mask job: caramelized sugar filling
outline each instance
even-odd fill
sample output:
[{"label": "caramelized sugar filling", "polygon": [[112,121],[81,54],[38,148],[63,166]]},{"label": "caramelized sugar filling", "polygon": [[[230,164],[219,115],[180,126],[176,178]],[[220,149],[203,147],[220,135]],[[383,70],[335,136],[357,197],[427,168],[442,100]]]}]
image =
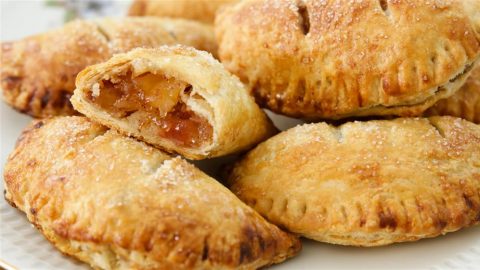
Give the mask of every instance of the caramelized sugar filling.
[{"label": "caramelized sugar filling", "polygon": [[196,147],[201,145],[206,142],[210,142],[212,137],[212,127],[206,119],[196,114],[192,111],[181,101],[180,92],[187,92],[191,90],[191,85],[181,81],[161,75],[148,73],[132,78],[131,72],[128,73],[111,80],[103,80],[99,84],[94,86],[88,97],[93,102],[110,113],[113,117],[130,119],[143,132],[147,132],[149,136],[159,136],[173,141],[176,145],[186,147]]}]

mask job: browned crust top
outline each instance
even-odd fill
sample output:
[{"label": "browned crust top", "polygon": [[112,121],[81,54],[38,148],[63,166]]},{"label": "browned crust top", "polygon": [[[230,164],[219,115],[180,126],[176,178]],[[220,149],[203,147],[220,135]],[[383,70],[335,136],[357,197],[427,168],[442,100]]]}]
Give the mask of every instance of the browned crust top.
[{"label": "browned crust top", "polygon": [[434,117],[426,119],[399,119],[387,121],[354,122],[335,127],[324,124],[312,124],[297,127],[282,133],[261,144],[236,165],[229,178],[229,185],[234,193],[272,222],[289,230],[317,240],[348,245],[375,246],[436,236],[480,222],[480,127],[467,121],[450,117]]},{"label": "browned crust top", "polygon": [[[237,267],[248,269],[281,261],[299,251],[300,243],[298,239],[268,223],[259,215],[244,204],[220,184],[180,158],[173,158],[149,146],[111,131],[82,117],[65,117],[33,122],[22,134],[5,167],[6,199],[26,213],[28,218],[62,251],[86,261],[92,265],[98,267],[93,255],[84,250],[76,250],[73,242],[88,244],[94,248],[91,252],[105,248],[113,252],[115,260],[127,262],[128,269],[203,269],[215,267],[229,269]],[[143,259],[135,260],[134,252]]]},{"label": "browned crust top", "polygon": [[442,94],[442,86],[453,80],[478,58],[480,46],[480,37],[461,1],[439,2],[435,1],[391,0],[333,1],[252,0],[241,2],[224,10],[216,19],[216,32],[220,58],[227,68],[246,82],[260,104],[275,111],[296,117],[317,118],[338,118],[357,115],[380,114],[418,115],[427,108],[420,105]]},{"label": "browned crust top", "polygon": [[180,20],[153,18],[127,18],[123,19],[104,19],[96,21],[75,21],[67,24],[62,28],[26,38],[22,40],[10,42],[1,42],[1,55],[0,76],[3,99],[17,110],[39,118],[58,115],[70,115],[75,113],[69,101],[75,87],[75,79],[77,74],[86,67],[106,60],[116,53],[125,52],[137,47],[155,47],[167,44],[184,44],[215,53],[216,47],[213,40],[213,31],[211,27],[195,22]]}]

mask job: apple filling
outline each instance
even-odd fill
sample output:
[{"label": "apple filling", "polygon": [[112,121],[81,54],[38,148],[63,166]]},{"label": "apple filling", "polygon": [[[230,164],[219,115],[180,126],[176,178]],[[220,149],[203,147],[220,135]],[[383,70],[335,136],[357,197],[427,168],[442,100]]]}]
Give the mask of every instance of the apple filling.
[{"label": "apple filling", "polygon": [[146,137],[155,138],[159,136],[169,140],[182,147],[198,147],[206,142],[210,142],[212,137],[212,127],[205,118],[194,113],[181,99],[181,92],[188,94],[193,87],[189,84],[164,75],[147,73],[134,77],[129,73],[107,80],[103,80],[93,86],[87,98],[116,118],[125,119],[136,126],[139,131]]}]

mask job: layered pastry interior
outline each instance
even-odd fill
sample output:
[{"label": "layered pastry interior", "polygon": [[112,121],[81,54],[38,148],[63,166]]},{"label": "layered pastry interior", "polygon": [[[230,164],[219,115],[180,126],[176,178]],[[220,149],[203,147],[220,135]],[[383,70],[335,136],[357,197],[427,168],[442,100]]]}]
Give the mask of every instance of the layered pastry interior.
[{"label": "layered pastry interior", "polygon": [[[196,113],[187,105],[186,101],[192,93],[193,86],[185,82],[164,74],[147,72],[135,77],[129,69],[123,74],[118,74],[113,77],[101,80],[93,85],[91,89],[86,95],[90,102],[95,104],[115,118],[128,121],[129,125],[136,127],[143,137],[156,138],[160,137],[169,140],[177,146],[189,148],[196,148],[211,143],[212,139],[213,127],[205,117]],[[203,99],[198,95],[193,95],[198,99]]]}]

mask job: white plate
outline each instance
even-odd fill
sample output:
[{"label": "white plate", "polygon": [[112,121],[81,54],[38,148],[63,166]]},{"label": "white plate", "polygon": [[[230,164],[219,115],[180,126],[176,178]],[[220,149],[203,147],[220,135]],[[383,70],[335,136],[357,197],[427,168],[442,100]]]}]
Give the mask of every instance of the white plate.
[{"label": "white plate", "polygon": [[[304,240],[303,250],[300,255],[282,264],[272,267],[274,269],[414,269],[480,269],[480,226],[433,239],[423,240],[413,243],[398,244],[386,247],[372,248],[355,248],[330,245]],[[89,269],[85,265],[62,255],[27,221],[24,214],[9,206],[4,199],[0,197],[0,268],[13,269],[52,270],[56,269],[67,270]],[[40,32],[60,24],[63,13],[58,10],[44,10],[43,4],[38,1],[8,1],[0,0],[1,14],[1,40],[16,39],[36,32]],[[16,112],[0,101],[0,171],[3,176],[3,165],[21,131],[31,119]],[[274,120],[279,128],[285,129],[298,123],[298,121],[282,117],[275,116]],[[215,160],[208,162],[195,162],[208,173],[213,173],[221,161]],[[0,187],[3,192],[3,180]]]}]

